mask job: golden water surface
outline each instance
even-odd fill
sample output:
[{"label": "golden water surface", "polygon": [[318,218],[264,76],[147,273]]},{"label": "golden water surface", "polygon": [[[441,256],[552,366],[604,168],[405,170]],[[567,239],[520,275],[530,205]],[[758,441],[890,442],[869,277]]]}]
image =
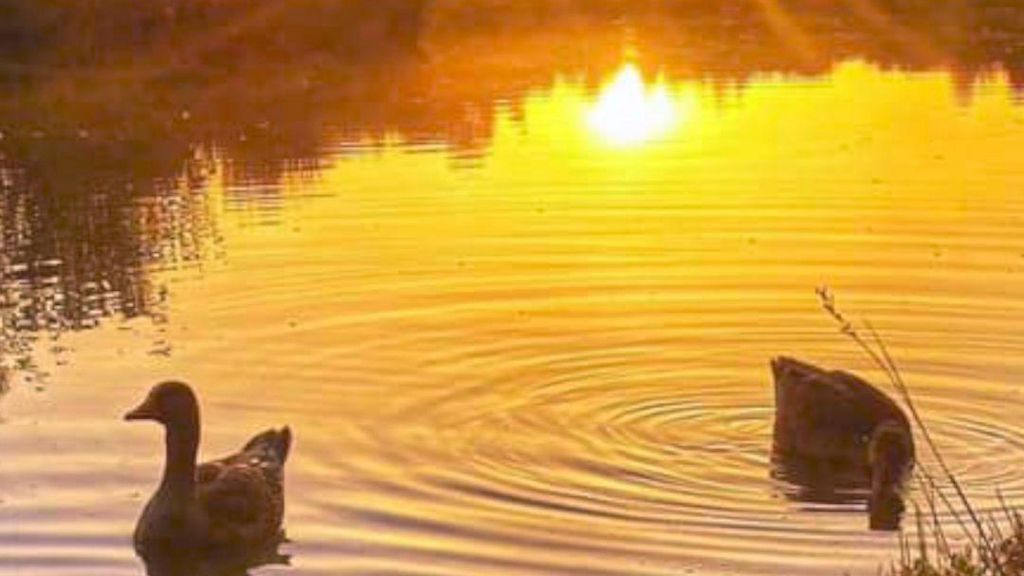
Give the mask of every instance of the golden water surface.
[{"label": "golden water surface", "polygon": [[[1024,112],[1005,74],[994,68],[968,89],[948,70],[893,71],[859,59],[838,60],[823,74],[795,75],[766,70],[734,84],[688,79],[635,63],[628,53],[598,79],[566,72],[458,106],[402,96],[336,96],[367,105],[354,114],[365,123],[326,119],[311,136],[286,134],[280,147],[262,144],[278,126],[255,123],[230,135],[192,139],[172,155],[132,142],[128,156],[104,148],[83,157],[73,143],[48,164],[37,133],[7,151],[3,169],[5,363],[16,368],[0,405],[0,574],[123,576],[140,572],[129,543],[133,522],[159,475],[161,435],[155,426],[123,424],[119,418],[160,378],[186,379],[203,399],[205,457],[231,451],[264,426],[290,424],[298,438],[288,469],[288,528],[293,567],[256,570],[258,574],[556,575],[872,574],[898,551],[894,534],[867,531],[863,490],[818,494],[773,472],[770,451],[773,404],[768,359],[781,352],[885,380],[820,310],[813,289],[827,284],[850,316],[869,318],[885,337],[952,469],[980,508],[992,509],[999,489],[1010,503],[1024,506],[1024,387]],[[143,155],[137,165],[101,160]],[[397,112],[373,107],[389,97]],[[74,132],[71,142],[97,137]]]}]

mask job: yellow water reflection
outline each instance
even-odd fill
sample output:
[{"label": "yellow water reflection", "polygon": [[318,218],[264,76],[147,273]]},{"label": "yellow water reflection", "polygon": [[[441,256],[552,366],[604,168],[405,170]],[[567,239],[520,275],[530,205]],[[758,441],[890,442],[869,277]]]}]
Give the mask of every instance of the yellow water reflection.
[{"label": "yellow water reflection", "polygon": [[[327,550],[341,540],[373,551],[367,561],[397,573],[459,551],[460,564],[443,566],[451,574],[562,574],[574,569],[617,574],[873,574],[895,545],[888,536],[866,534],[867,519],[857,503],[801,502],[800,492],[770,479],[771,393],[765,360],[786,351],[877,376],[816,309],[812,289],[824,282],[887,331],[944,448],[977,501],[992,507],[997,486],[1015,502],[1024,502],[1024,482],[1005,473],[1024,464],[1024,429],[999,407],[1016,394],[1024,361],[1005,352],[1023,346],[1016,319],[1024,310],[1024,247],[1019,232],[1021,168],[1014,152],[1024,145],[1023,116],[1004,79],[994,78],[967,108],[958,103],[952,77],[942,73],[903,75],[853,61],[822,79],[764,78],[732,93],[689,82],[645,84],[627,65],[597,96],[581,83],[562,80],[497,113],[491,143],[471,169],[446,154],[390,145],[366,155],[338,158],[315,181],[285,180],[282,226],[260,228],[235,213],[224,217],[229,269],[176,289],[176,314],[191,348],[173,360],[197,382],[211,382],[225,418],[236,404],[251,428],[272,408],[301,428],[306,461],[298,460],[295,478],[309,489],[293,495],[303,508],[291,520]],[[696,103],[687,123],[633,147],[609,149],[587,121],[597,101],[626,102],[619,110],[644,112],[659,91],[678,108],[689,97]],[[245,394],[255,380],[288,382],[268,401]],[[347,518],[343,534],[331,525],[339,509]]]},{"label": "yellow water reflection", "polygon": [[[650,81],[628,64],[595,94],[585,83],[564,79],[497,106],[486,144],[472,162],[442,147],[416,147],[408,135],[368,148],[339,141],[312,177],[298,168],[281,168],[271,186],[238,180],[226,159],[201,180],[210,218],[226,258],[188,273],[168,267],[149,279],[169,286],[167,322],[158,326],[169,352],[158,355],[132,331],[105,326],[64,336],[60,344],[76,351],[72,366],[50,366],[60,383],[48,397],[17,387],[3,404],[5,464],[0,470],[0,536],[15,534],[14,553],[46,571],[58,558],[119,576],[133,574],[125,533],[155,472],[154,430],[117,427],[117,415],[153,380],[172,376],[194,382],[203,396],[207,455],[236,449],[242,433],[289,422],[298,434],[289,476],[289,527],[298,576],[357,573],[541,576],[588,573],[612,576],[872,574],[897,547],[891,536],[870,534],[856,493],[848,503],[810,502],[771,476],[771,390],[766,358],[784,351],[879,378],[816,308],[812,289],[823,282],[884,331],[949,462],[980,509],[993,509],[997,487],[1014,506],[1024,500],[1024,430],[1014,410],[1024,378],[1024,240],[1021,236],[1024,118],[1005,77],[992,76],[966,107],[956,96],[955,80],[945,73],[903,74],[852,61],[819,79],[762,76],[735,90],[670,79]],[[77,459],[55,461],[37,447],[58,447]],[[179,221],[175,213],[153,211],[152,219]]]}]

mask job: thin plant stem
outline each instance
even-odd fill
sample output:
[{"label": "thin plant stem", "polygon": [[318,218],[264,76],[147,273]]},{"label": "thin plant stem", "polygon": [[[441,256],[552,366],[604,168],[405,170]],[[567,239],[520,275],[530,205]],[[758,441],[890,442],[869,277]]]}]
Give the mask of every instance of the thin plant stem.
[{"label": "thin plant stem", "polygon": [[[918,463],[918,468],[930,487],[950,512],[972,544],[979,550],[983,564],[999,576],[1004,574],[997,548],[993,541],[993,536],[998,537],[1000,531],[987,528],[945,460],[919,412],[900,370],[878,332],[869,321],[862,322],[870,337],[870,342],[863,337],[857,327],[837,308],[834,296],[827,287],[820,287],[816,290],[823,308],[838,324],[840,332],[853,340],[858,346],[885,375],[896,389],[910,412],[915,423],[941,470],[942,474],[953,488],[974,527],[972,531],[935,481],[934,477],[923,464]],[[901,540],[901,556],[909,555],[909,542]],[[938,517],[934,510],[934,501],[932,500],[933,517],[938,525]],[[922,552],[922,561],[927,559]],[[909,564],[904,560],[904,567]]]}]

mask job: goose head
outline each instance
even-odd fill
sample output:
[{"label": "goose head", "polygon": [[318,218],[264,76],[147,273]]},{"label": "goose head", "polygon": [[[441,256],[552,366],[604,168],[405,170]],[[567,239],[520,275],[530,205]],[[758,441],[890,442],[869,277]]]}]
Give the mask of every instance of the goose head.
[{"label": "goose head", "polygon": [[903,480],[913,463],[913,446],[907,426],[893,420],[888,420],[876,427],[871,436],[868,448],[868,462],[871,473],[871,487],[869,506],[872,528],[877,529],[895,529],[904,509],[901,491]]},{"label": "goose head", "polygon": [[197,427],[199,420],[199,410],[196,396],[188,385],[181,382],[169,381],[158,384],[152,388],[144,401],[137,407],[125,414],[124,418],[129,421],[146,420],[151,420],[162,424],[169,429]]}]

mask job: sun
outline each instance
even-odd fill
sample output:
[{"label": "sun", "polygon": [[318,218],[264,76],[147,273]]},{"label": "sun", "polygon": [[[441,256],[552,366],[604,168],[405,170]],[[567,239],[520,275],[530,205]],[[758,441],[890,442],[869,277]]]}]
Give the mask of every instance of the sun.
[{"label": "sun", "polygon": [[586,120],[590,128],[606,142],[617,146],[628,147],[642,144],[666,136],[679,124],[683,111],[674,102],[665,83],[660,80],[648,88],[637,65],[629,63],[625,65],[603,89],[596,102],[588,108]]}]

